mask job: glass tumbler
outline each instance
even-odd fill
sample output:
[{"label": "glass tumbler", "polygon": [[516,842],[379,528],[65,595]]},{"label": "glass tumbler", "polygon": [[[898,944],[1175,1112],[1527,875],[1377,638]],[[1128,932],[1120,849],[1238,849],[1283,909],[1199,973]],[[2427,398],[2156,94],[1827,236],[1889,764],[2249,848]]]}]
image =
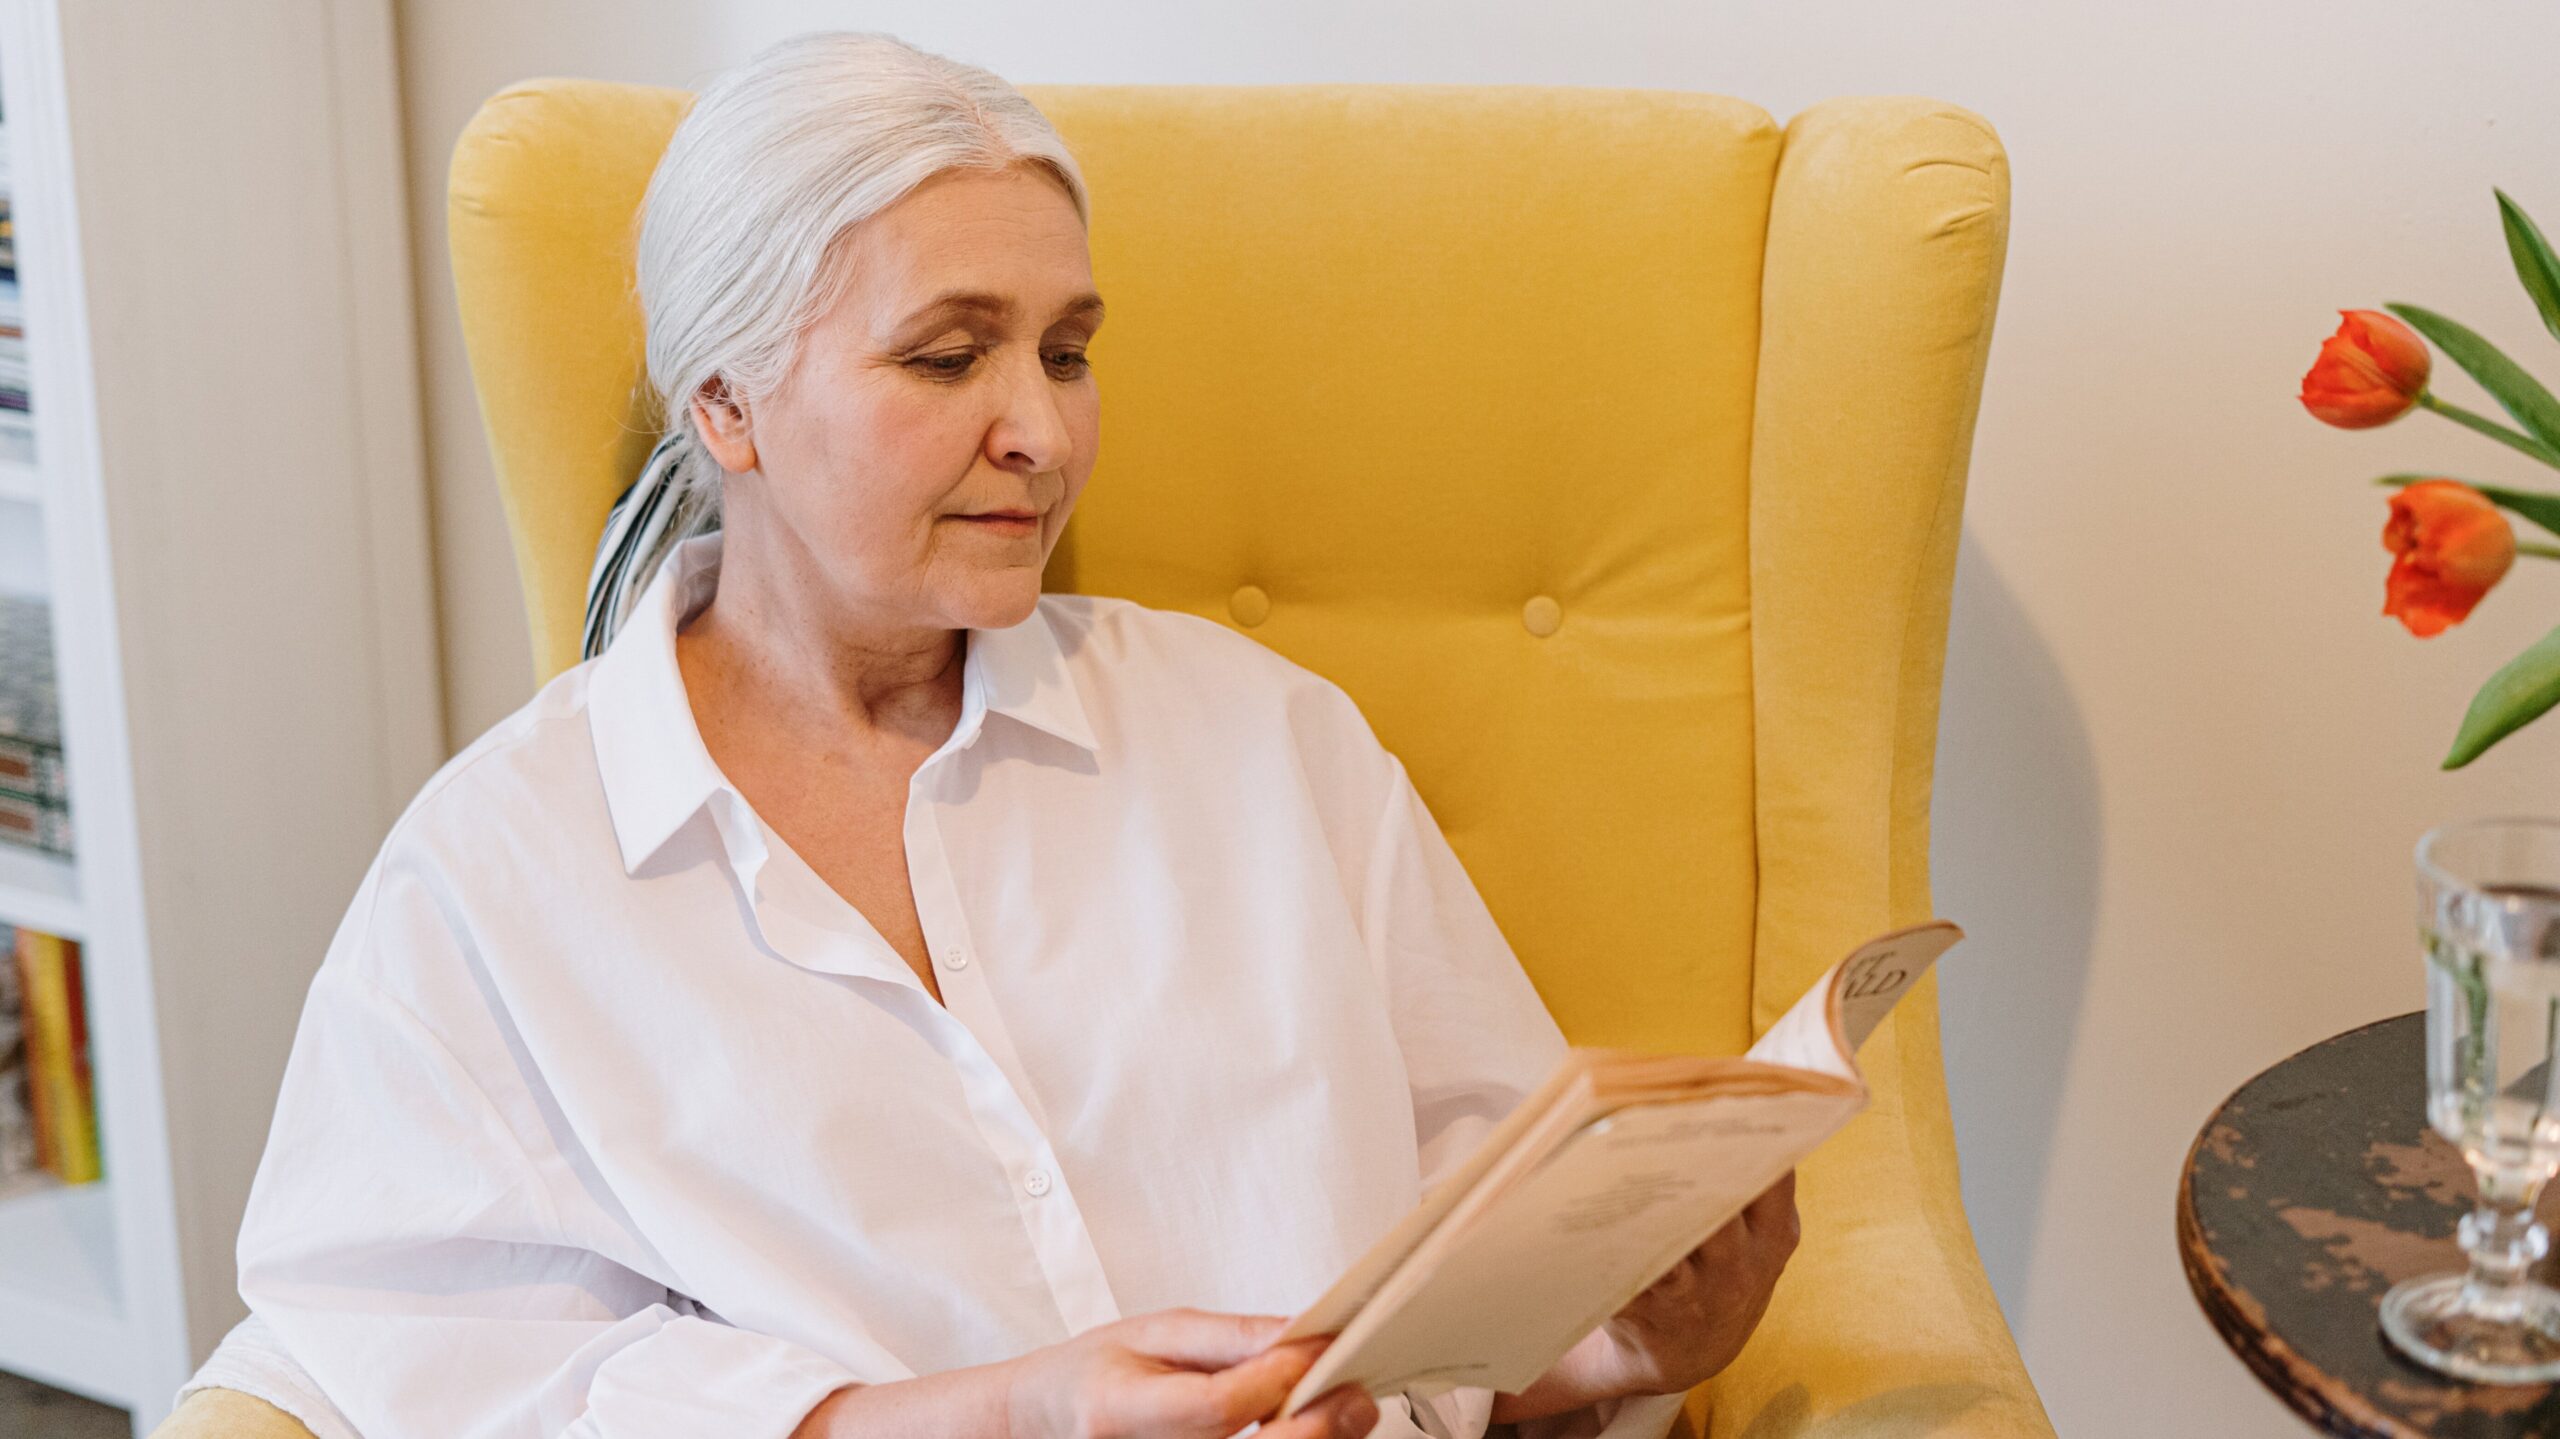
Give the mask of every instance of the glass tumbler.
[{"label": "glass tumbler", "polygon": [[2560,1089],[2554,1089],[2554,1047],[2560,1036],[2560,820],[2488,819],[2444,825],[2424,836],[2416,850],[2419,931],[2427,963],[2427,1094],[2430,1125],[2460,1148],[2476,1176],[2477,1206],[2457,1226],[2468,1271],[2414,1279],[2396,1285],[2383,1299],[2381,1325],[2398,1348],[2431,1370],[2489,1383],[2537,1383],[2560,1379],[2560,1293],[2529,1275],[2550,1247],[2549,1232],[2534,1219],[2535,1200],[2560,1163]]}]

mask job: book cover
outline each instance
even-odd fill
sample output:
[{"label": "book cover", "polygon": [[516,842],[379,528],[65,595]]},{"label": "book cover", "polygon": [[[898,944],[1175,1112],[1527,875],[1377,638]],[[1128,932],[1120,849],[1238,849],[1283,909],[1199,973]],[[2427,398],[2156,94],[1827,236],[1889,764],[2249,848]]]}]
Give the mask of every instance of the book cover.
[{"label": "book cover", "polygon": [[1879,935],[1836,964],[1740,1058],[1575,1048],[1480,1146],[1285,1330],[1280,1339],[1335,1336],[1280,1408],[1285,1416],[1341,1382],[1356,1381],[1380,1398],[1399,1391],[1425,1397],[1464,1385],[1514,1393],[1530,1385],[1583,1336],[1642,1292],[1866,1106],[1869,1093],[1855,1056],[1865,1039],[1962,933],[1943,920]]},{"label": "book cover", "polygon": [[0,841],[65,857],[74,853],[68,810],[59,805],[30,799],[0,789]]},{"label": "book cover", "polygon": [[0,593],[0,736],[47,748],[60,749],[62,739],[58,706],[50,604],[40,598]]},{"label": "book cover", "polygon": [[0,736],[0,791],[41,802],[67,803],[67,778],[60,747]]},{"label": "book cover", "polygon": [[40,599],[0,594],[0,837],[59,853],[69,853],[71,843],[55,670],[50,605]]},{"label": "book cover", "polygon": [[100,1178],[100,1159],[87,1045],[85,1006],[78,943],[34,930],[16,930],[15,956],[23,996],[21,1009],[43,1166],[67,1183],[84,1183]]},{"label": "book cover", "polygon": [[52,1172],[58,1168],[58,1145],[53,1098],[46,1087],[50,1068],[43,1060],[48,1033],[36,1020],[33,997],[33,948],[27,939],[27,931],[11,929],[8,964],[12,977],[24,1059],[23,1077],[36,1165],[41,1171]]}]

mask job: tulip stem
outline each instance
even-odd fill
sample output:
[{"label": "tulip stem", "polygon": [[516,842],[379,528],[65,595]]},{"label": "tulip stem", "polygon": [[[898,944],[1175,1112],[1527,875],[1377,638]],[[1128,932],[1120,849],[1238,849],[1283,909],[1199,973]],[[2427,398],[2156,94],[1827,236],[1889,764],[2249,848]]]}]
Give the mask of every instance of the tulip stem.
[{"label": "tulip stem", "polygon": [[2560,469],[2560,452],[2534,438],[2465,408],[2440,399],[2430,391],[2421,391],[2415,400],[2419,407],[2431,410],[2476,432],[2497,440],[2548,465]]},{"label": "tulip stem", "polygon": [[2560,546],[2556,546],[2529,542],[2517,542],[2516,551],[2519,555],[2527,555],[2550,559],[2560,560]]}]

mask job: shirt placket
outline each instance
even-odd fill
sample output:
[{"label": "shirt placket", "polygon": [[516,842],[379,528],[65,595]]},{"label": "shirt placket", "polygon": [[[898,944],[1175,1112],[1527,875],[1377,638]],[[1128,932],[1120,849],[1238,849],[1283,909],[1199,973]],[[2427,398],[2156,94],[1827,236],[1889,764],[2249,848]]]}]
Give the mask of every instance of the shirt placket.
[{"label": "shirt placket", "polygon": [[991,993],[987,957],[976,949],[943,839],[934,778],[947,767],[939,754],[912,777],[904,833],[917,908],[948,1022],[960,1027],[974,1043],[953,1049],[972,1118],[1011,1180],[1014,1199],[1067,1332],[1073,1335],[1121,1317],[1089,1230],[1049,1137],[1047,1119]]}]

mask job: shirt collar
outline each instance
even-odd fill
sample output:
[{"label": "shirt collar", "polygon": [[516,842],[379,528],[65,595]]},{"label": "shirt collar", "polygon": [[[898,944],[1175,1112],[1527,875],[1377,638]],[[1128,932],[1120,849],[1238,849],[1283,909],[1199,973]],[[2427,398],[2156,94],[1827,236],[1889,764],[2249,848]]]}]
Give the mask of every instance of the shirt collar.
[{"label": "shirt collar", "polygon": [[[593,662],[587,708],[599,772],[626,872],[636,871],[715,796],[726,796],[744,813],[743,799],[718,769],[701,738],[675,656],[675,632],[714,594],[722,536],[716,531],[684,541],[667,557],[606,651]],[[1090,752],[1098,748],[1088,716],[1044,607],[1036,606],[1028,619],[1007,628],[965,630],[963,707],[953,733],[923,767],[976,743],[986,713],[1002,714]],[[723,832],[734,858],[746,836]]]}]

